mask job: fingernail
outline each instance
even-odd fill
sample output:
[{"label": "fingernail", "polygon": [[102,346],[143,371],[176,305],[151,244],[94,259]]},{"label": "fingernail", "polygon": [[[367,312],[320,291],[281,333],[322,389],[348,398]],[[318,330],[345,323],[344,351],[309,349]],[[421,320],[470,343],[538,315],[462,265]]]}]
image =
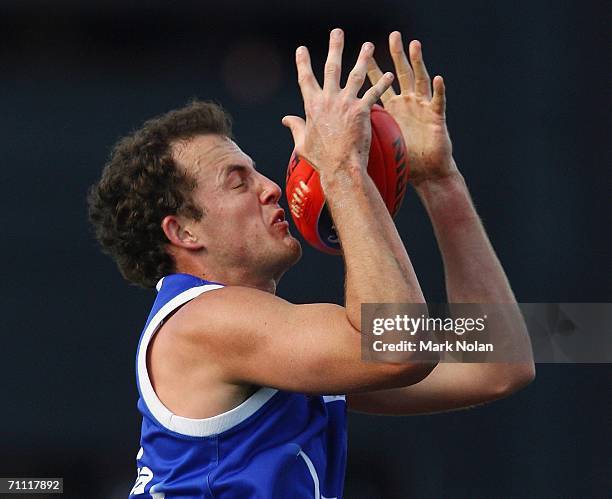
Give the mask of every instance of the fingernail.
[{"label": "fingernail", "polygon": [[296,55],[300,55],[304,52],[304,48],[303,46],[299,46],[296,50]]},{"label": "fingernail", "polygon": [[364,51],[368,51],[372,49],[373,48],[373,44],[370,42],[365,42],[362,47]]},{"label": "fingernail", "polygon": [[335,38],[339,38],[342,34],[342,30],[338,28],[332,29],[331,36]]}]

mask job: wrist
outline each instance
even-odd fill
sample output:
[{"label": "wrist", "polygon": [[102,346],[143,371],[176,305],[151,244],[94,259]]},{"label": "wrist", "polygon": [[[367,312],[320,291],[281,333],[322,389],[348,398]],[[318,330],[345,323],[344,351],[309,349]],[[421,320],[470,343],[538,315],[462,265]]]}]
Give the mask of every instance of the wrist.
[{"label": "wrist", "polygon": [[367,175],[367,170],[357,161],[345,161],[331,167],[319,170],[320,181],[323,191],[326,196],[335,191],[339,190],[343,191],[356,189],[363,185]]},{"label": "wrist", "polygon": [[446,176],[433,179],[422,180],[419,184],[414,186],[417,193],[428,213],[431,221],[441,221],[447,224],[451,224],[455,225],[465,221],[469,221],[479,218],[473,205],[469,191],[464,178],[456,168],[453,172]]},{"label": "wrist", "polygon": [[424,203],[432,202],[440,197],[448,196],[454,194],[468,193],[468,189],[464,177],[457,169],[444,176],[422,180],[417,183],[413,183],[413,186],[418,195]]}]

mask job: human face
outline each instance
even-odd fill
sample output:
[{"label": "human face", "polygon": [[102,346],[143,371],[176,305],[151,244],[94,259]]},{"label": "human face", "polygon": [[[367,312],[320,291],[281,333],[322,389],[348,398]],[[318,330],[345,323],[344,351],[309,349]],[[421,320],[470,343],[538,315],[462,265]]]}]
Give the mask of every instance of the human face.
[{"label": "human face", "polygon": [[276,282],[286,270],[300,259],[301,253],[299,242],[290,234],[288,221],[278,203],[282,193],[279,186],[256,170],[253,161],[231,139],[218,135],[200,135],[192,139],[174,144],[173,153],[178,163],[185,168],[197,181],[197,186],[192,194],[196,204],[204,209],[204,216],[192,226],[197,237],[204,245],[207,264],[212,270],[212,275],[219,274],[226,282],[235,276],[237,280],[273,278]]}]

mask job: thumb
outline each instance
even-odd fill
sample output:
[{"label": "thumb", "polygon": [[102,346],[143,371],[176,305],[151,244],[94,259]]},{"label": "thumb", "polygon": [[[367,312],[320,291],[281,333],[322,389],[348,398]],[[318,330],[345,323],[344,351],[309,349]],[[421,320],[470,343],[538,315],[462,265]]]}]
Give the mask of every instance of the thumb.
[{"label": "thumb", "polygon": [[290,129],[295,145],[301,144],[303,142],[305,127],[305,120],[297,116],[287,115],[282,120],[282,124],[286,127]]}]

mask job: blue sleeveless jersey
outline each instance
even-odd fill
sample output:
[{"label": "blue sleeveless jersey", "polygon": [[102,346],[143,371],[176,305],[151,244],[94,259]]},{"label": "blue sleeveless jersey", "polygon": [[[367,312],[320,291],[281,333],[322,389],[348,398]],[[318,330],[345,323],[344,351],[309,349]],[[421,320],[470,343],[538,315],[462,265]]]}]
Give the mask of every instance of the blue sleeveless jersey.
[{"label": "blue sleeveless jersey", "polygon": [[187,302],[203,293],[223,286],[185,274],[173,274],[162,279],[157,287],[158,294],[139,341],[136,364],[139,395],[138,408],[143,417],[139,452],[137,456],[138,475],[129,499],[176,499],[180,498],[235,499],[325,499],[342,497],[346,458],[346,405],[344,396],[310,396],[262,387],[236,408],[222,414],[204,419],[191,419],[175,415],[161,403],[154,391],[147,372],[146,357],[148,345],[168,315]]}]

